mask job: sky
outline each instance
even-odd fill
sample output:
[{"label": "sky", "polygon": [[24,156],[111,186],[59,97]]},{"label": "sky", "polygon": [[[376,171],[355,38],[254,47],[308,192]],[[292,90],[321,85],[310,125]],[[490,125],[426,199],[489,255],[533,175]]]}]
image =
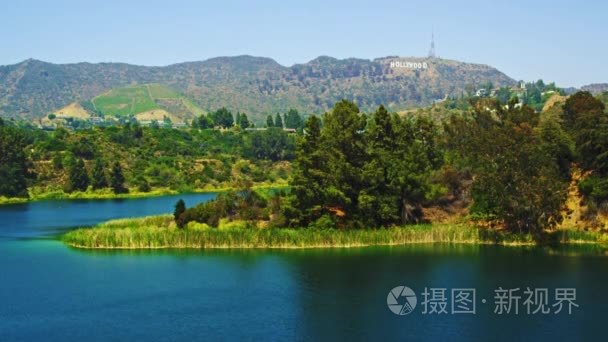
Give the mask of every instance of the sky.
[{"label": "sky", "polygon": [[529,81],[540,79],[565,87],[608,82],[608,69],[605,65],[608,55],[608,1],[517,0],[487,1],[404,0],[398,1],[332,1],[328,0],[280,1],[248,1],[230,0],[212,1],[162,0],[135,1],[131,0],[78,1],[66,0],[43,1],[29,0],[12,1],[2,0],[0,4],[0,65],[14,64],[29,58],[56,63],[91,62],[122,62],[141,65],[165,65],[188,61],[197,61],[219,56],[249,55],[269,57],[286,66],[306,62],[321,55],[343,58],[353,57],[370,59],[392,55],[426,57],[430,46],[431,35],[434,31],[437,56],[443,58],[492,65],[515,79]]}]

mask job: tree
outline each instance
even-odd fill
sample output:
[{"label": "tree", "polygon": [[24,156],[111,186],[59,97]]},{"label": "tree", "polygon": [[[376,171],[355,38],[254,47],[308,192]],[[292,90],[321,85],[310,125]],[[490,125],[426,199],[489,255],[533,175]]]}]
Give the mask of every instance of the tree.
[{"label": "tree", "polygon": [[264,131],[254,131],[247,135],[244,146],[245,152],[246,155],[254,159],[268,159],[274,161],[293,159],[295,147],[294,144],[293,137],[291,137],[284,131],[275,127],[271,127]]},{"label": "tree", "polygon": [[501,103],[503,104],[507,104],[509,101],[511,97],[511,92],[509,88],[507,87],[502,87],[497,91],[496,96],[497,100]]},{"label": "tree", "polygon": [[244,129],[250,127],[250,122],[246,114],[245,113],[241,113],[239,123],[240,127]]},{"label": "tree", "polygon": [[173,212],[175,222],[177,223],[179,228],[183,228],[183,221],[179,221],[180,216],[186,211],[186,207],[185,203],[183,199],[179,199],[175,205],[174,214]]},{"label": "tree", "polygon": [[193,128],[206,129],[213,127],[213,123],[212,119],[208,116],[201,114],[200,116],[194,119],[193,118],[192,125]]},{"label": "tree", "polygon": [[299,129],[303,128],[304,124],[302,118],[298,112],[298,111],[294,109],[290,109],[285,115],[285,118],[284,123],[286,128]]},{"label": "tree", "polygon": [[473,204],[470,210],[472,214],[481,214],[496,218],[504,222],[505,227],[512,231],[529,232],[540,238],[545,229],[561,222],[567,191],[568,181],[561,177],[558,164],[553,156],[547,153],[545,144],[537,127],[539,116],[529,107],[515,108],[511,106],[506,110],[496,103],[491,109],[476,109],[471,119],[453,117],[446,127],[453,150],[471,167],[474,179],[471,190]]},{"label": "tree", "polygon": [[366,151],[364,130],[366,125],[366,118],[360,114],[359,109],[354,103],[346,100],[336,103],[332,111],[324,115],[324,125],[321,132],[322,147],[326,161],[327,172],[330,176],[331,184],[327,190],[329,194],[327,203],[328,207],[339,209],[345,213],[344,217],[349,216],[355,221],[359,195],[362,187],[362,168],[366,159]]},{"label": "tree", "polygon": [[94,189],[99,189],[104,188],[108,186],[107,177],[104,168],[104,162],[99,158],[95,160],[92,172],[91,179],[91,184]]},{"label": "tree", "polygon": [[283,128],[283,121],[280,113],[277,113],[275,117],[274,123],[275,127],[282,128]]},{"label": "tree", "polygon": [[219,127],[228,128],[233,126],[234,124],[234,119],[233,114],[224,107],[222,107],[216,111],[209,114],[213,122],[214,126]]},{"label": "tree", "polygon": [[293,175],[290,181],[290,185],[291,189],[290,193],[289,204],[284,209],[284,213],[288,220],[290,225],[294,226],[307,225],[320,217],[324,213],[320,210],[325,202],[325,194],[326,184],[329,178],[325,173],[323,152],[321,150],[321,122],[319,118],[313,115],[305,122],[305,132],[304,136],[298,143],[293,170]]},{"label": "tree", "polygon": [[417,222],[422,219],[422,203],[433,195],[432,178],[433,172],[438,169],[441,164],[441,159],[435,144],[435,139],[438,133],[432,121],[422,118],[401,118],[395,115],[391,117],[384,107],[380,106],[371,119],[366,132],[368,148],[368,157],[363,169],[363,175],[366,185],[359,198],[359,205],[362,212],[362,218],[367,219],[369,224],[384,225],[399,223],[403,224]]},{"label": "tree", "polygon": [[10,197],[28,197],[26,176],[28,176],[28,171],[24,149],[26,144],[25,137],[19,130],[4,125],[4,121],[0,121],[0,195]]},{"label": "tree", "polygon": [[89,178],[87,172],[85,168],[84,161],[80,158],[76,158],[71,164],[69,170],[69,178],[68,191],[85,191],[89,184]]},{"label": "tree", "polygon": [[604,175],[608,175],[608,114],[604,113],[605,108],[604,104],[599,100],[594,97],[588,92],[578,92],[567,99],[563,107],[563,114],[562,116],[565,128],[569,132],[576,144],[576,150],[583,168],[586,170],[594,170]]},{"label": "tree", "polygon": [[128,191],[124,184],[125,180],[120,163],[117,160],[112,167],[110,179],[110,184],[115,194],[127,193]]},{"label": "tree", "polygon": [[267,117],[266,123],[266,127],[270,128],[271,127],[275,127],[274,121],[272,115],[269,114]]}]

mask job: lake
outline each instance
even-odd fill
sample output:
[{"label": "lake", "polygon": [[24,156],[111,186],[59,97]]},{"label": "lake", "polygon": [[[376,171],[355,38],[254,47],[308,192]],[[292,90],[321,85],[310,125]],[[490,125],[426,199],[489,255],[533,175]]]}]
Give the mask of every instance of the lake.
[{"label": "lake", "polygon": [[[591,246],[560,248],[520,248],[439,244],[342,249],[270,250],[217,250],[91,251],[68,248],[53,237],[73,227],[90,225],[113,218],[169,213],[178,198],[184,198],[188,206],[213,198],[214,194],[190,194],[152,198],[115,200],[54,200],[0,207],[0,340],[100,340],[260,340],[516,340],[526,339],[599,340],[605,335],[604,310],[607,306],[608,258],[604,249]],[[519,315],[495,313],[496,291],[501,289],[548,289],[548,306],[555,304],[555,288],[576,289],[576,306],[569,315],[566,306],[557,315],[553,306],[548,314],[526,314],[523,292],[519,292]],[[399,286],[408,286],[416,294],[417,304],[408,315],[396,315],[386,306],[390,291]],[[475,289],[475,313],[451,313],[452,289]],[[447,313],[423,313],[424,287],[447,295],[447,301],[437,300],[435,304],[446,303]],[[397,301],[405,303],[405,296]]]}]

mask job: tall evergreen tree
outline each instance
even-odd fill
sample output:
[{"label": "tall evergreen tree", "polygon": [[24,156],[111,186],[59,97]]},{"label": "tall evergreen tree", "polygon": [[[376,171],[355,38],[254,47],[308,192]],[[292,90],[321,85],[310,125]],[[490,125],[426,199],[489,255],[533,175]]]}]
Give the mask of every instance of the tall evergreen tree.
[{"label": "tall evergreen tree", "polygon": [[283,128],[283,122],[282,117],[280,113],[277,113],[275,117],[274,123],[275,127],[282,128]]},{"label": "tall evergreen tree", "polygon": [[69,170],[69,191],[85,191],[89,184],[89,178],[86,170],[84,162],[81,158],[76,158],[71,164]]},{"label": "tall evergreen tree", "polygon": [[304,123],[303,122],[302,118],[298,112],[298,111],[294,109],[290,109],[285,115],[285,117],[284,124],[286,128],[299,129],[303,128]]},{"label": "tall evergreen tree", "polygon": [[241,113],[239,123],[240,127],[244,129],[250,127],[250,122],[246,114],[245,113]]},{"label": "tall evergreen tree", "polygon": [[235,125],[238,126],[242,126],[240,125],[241,117],[241,113],[238,111],[237,111],[235,119]]},{"label": "tall evergreen tree", "polygon": [[179,199],[175,205],[175,209],[173,214],[175,222],[177,223],[179,228],[183,228],[183,225],[181,220],[179,220],[180,215],[181,215],[186,211],[186,207],[185,203],[183,199]]},{"label": "tall evergreen tree", "polygon": [[323,152],[321,149],[321,120],[313,114],[305,123],[305,133],[302,139],[298,143],[296,158],[294,162],[293,175],[290,181],[291,190],[290,193],[290,200],[291,206],[285,207],[285,214],[291,226],[305,226],[317,219],[323,214],[323,207],[326,201],[325,199],[326,187],[328,180],[326,173]]},{"label": "tall evergreen tree", "polygon": [[267,117],[266,122],[266,127],[270,128],[271,127],[275,127],[275,125],[272,115],[269,114]]},{"label": "tall evergreen tree", "polygon": [[128,191],[124,184],[125,180],[122,169],[120,164],[117,160],[112,167],[110,179],[110,184],[115,194],[127,193]]},{"label": "tall evergreen tree", "polygon": [[99,189],[104,188],[108,186],[107,178],[104,167],[105,167],[103,161],[99,158],[97,158],[94,163],[91,178],[91,184],[94,189]]}]

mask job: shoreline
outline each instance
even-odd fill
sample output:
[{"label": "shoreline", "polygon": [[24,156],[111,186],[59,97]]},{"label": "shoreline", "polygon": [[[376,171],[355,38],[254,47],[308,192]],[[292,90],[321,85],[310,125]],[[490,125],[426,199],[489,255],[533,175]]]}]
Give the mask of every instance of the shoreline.
[{"label": "shoreline", "polygon": [[80,228],[66,233],[59,238],[64,244],[73,248],[94,250],[195,249],[314,249],[337,248],[361,248],[377,246],[393,246],[441,243],[445,244],[496,245],[508,247],[527,247],[549,245],[608,245],[608,236],[595,232],[588,232],[571,229],[562,229],[550,233],[551,238],[544,242],[536,242],[530,234],[517,234],[477,227],[469,224],[425,224],[387,228],[350,230],[298,228],[255,228],[245,222],[224,222],[217,228],[211,228],[203,224],[191,223],[184,229],[177,229],[170,215],[111,220],[89,228]]},{"label": "shoreline", "polygon": [[[155,188],[147,192],[141,192],[137,191],[121,194],[115,194],[111,192],[104,191],[82,192],[64,193],[66,192],[49,192],[38,194],[31,194],[29,198],[21,197],[8,197],[0,196],[0,206],[29,203],[53,200],[100,200],[123,199],[130,199],[158,197],[170,195],[178,195],[216,193],[229,191],[239,189],[236,187],[227,186],[218,188],[208,187],[183,191],[174,190],[167,188]],[[287,183],[278,183],[270,184],[261,183],[252,186],[252,189],[280,189],[287,188]]]}]

